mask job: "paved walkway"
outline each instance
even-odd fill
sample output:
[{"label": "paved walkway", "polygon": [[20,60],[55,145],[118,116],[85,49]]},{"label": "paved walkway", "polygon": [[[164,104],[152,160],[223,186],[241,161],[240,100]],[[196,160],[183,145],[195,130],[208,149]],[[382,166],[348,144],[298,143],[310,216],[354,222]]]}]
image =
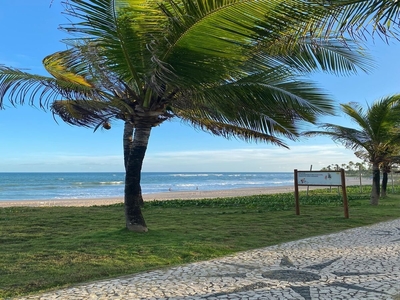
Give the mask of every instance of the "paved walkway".
[{"label": "paved walkway", "polygon": [[190,299],[222,299],[226,300],[237,299],[307,299],[399,299],[400,289],[400,219],[375,225],[348,230],[339,233],[311,238],[241,253],[219,259],[191,264],[164,270],[148,272],[107,281],[100,281],[40,295],[27,297],[19,299],[139,299],[148,300],[163,299],[167,300]]}]

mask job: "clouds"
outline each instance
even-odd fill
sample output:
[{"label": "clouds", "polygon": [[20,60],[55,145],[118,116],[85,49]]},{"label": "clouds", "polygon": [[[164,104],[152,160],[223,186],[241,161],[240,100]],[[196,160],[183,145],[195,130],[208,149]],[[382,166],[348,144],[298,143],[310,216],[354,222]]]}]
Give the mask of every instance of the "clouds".
[{"label": "clouds", "polygon": [[309,170],[311,164],[314,170],[318,170],[331,164],[340,164],[358,160],[351,151],[334,144],[325,144],[323,145],[310,146],[304,145],[292,146],[290,150],[279,148],[268,148],[264,147],[256,148],[242,148],[219,150],[185,151],[163,152],[152,153],[146,156],[143,168],[144,171],[211,171],[222,172],[220,171],[267,172],[289,172],[295,169],[304,170]]},{"label": "clouds", "polygon": [[3,172],[110,172],[123,171],[123,160],[122,156],[116,155],[85,155],[70,153],[36,153],[31,155],[26,155],[16,158],[10,158],[5,161],[0,161],[0,170]]},{"label": "clouds", "polygon": [[[304,145],[292,146],[290,150],[273,147],[256,147],[219,150],[210,150],[192,151],[181,150],[164,152],[160,151],[148,153],[145,158],[142,171],[149,172],[256,172],[291,172],[295,169],[302,170],[309,170],[311,164],[314,170],[318,170],[331,164],[340,164],[358,160],[351,151],[334,144],[308,146]],[[61,153],[34,153],[17,158],[11,157],[5,161],[0,162],[0,171],[5,172],[124,172],[123,156],[118,154],[104,155],[92,155],[70,152]]]}]

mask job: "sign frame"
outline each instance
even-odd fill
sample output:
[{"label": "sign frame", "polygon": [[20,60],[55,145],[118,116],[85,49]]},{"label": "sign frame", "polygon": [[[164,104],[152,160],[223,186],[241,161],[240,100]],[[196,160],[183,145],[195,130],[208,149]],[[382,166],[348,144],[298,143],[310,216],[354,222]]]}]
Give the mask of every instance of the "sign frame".
[{"label": "sign frame", "polygon": [[344,217],[349,219],[348,201],[345,182],[345,174],[344,169],[340,169],[340,171],[298,171],[296,168],[294,171],[295,205],[296,211],[296,215],[300,215],[299,192],[299,186],[342,186],[342,192],[344,211]]}]

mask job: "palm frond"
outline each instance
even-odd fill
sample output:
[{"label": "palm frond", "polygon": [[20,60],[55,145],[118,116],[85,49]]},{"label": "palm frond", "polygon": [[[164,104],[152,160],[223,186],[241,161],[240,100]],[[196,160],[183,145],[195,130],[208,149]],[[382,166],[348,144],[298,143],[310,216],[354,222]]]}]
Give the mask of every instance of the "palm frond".
[{"label": "palm frond", "polygon": [[[160,5],[170,22],[170,34],[166,36],[166,41],[158,48],[166,50],[158,54],[159,61],[171,66],[168,71],[172,68],[182,84],[193,85],[206,84],[228,78],[239,68],[250,60],[262,67],[274,67],[281,65],[292,68],[293,72],[310,72],[318,69],[339,74],[351,74],[359,70],[368,71],[371,65],[371,61],[365,54],[363,48],[357,48],[350,42],[341,37],[336,37],[336,42],[328,39],[316,39],[310,33],[311,29],[309,25],[326,15],[328,8],[308,1],[297,0],[287,1],[280,0],[266,1],[241,1],[237,0],[209,1],[205,4],[202,0],[179,0]],[[167,82],[171,74],[163,74],[161,69],[158,77]]]},{"label": "palm frond", "polygon": [[303,132],[302,135],[307,137],[320,136],[326,136],[332,138],[333,141],[341,144],[350,149],[354,151],[358,151],[360,149],[364,149],[370,141],[370,138],[361,131],[352,128],[340,126],[333,124],[325,123],[318,126],[324,130],[319,130]]},{"label": "palm frond", "polygon": [[[85,39],[91,39],[100,47],[103,54],[107,59],[108,69],[119,75],[124,82],[129,83],[131,88],[134,92],[142,97],[145,84],[145,78],[149,76],[149,73],[154,72],[155,65],[152,61],[152,55],[150,48],[152,41],[163,38],[164,23],[166,19],[164,15],[160,13],[156,3],[152,1],[130,0],[117,0],[113,1],[107,0],[70,0],[66,2],[67,9],[66,13],[78,21],[69,25],[61,27],[70,33],[77,33],[83,35]],[[79,38],[68,42],[73,44],[80,41],[83,37],[77,37]]]},{"label": "palm frond", "polygon": [[331,24],[335,24],[335,30],[341,32],[349,32],[353,37],[362,38],[365,34],[369,35],[376,32],[384,36],[392,35],[397,36],[400,23],[400,5],[398,1],[394,0],[332,0],[331,3],[335,7],[335,13],[327,17],[327,18]]},{"label": "palm frond", "polygon": [[60,79],[38,75],[36,75],[21,71],[21,70],[0,65],[0,106],[4,104],[4,99],[8,98],[13,105],[27,103],[34,106],[38,100],[39,106],[44,108],[48,106],[48,104],[60,98],[73,99],[91,99],[96,97],[97,91],[92,89],[85,84],[83,85],[75,81]]},{"label": "palm frond", "polygon": [[359,71],[370,72],[374,64],[372,59],[361,46],[349,40],[325,39],[306,37],[297,41],[293,46],[287,47],[286,37],[277,43],[266,45],[267,49],[267,54],[285,65],[289,66],[294,70],[303,73],[307,73],[320,70],[338,75],[346,75],[355,74]]},{"label": "palm frond", "polygon": [[[88,80],[88,74],[83,74],[87,76],[83,76],[79,74],[86,70],[87,65],[81,62],[81,57],[79,57],[79,62],[77,65],[76,63],[72,64],[71,58],[73,51],[71,50],[61,52],[57,52],[44,58],[43,60],[43,64],[46,69],[51,75],[57,79],[67,82],[73,83],[90,88],[94,86]],[[77,55],[72,55],[75,57]]]},{"label": "palm frond", "polygon": [[205,88],[200,92],[180,95],[176,100],[171,103],[174,111],[190,111],[198,119],[204,120],[208,119],[218,122],[246,128],[271,135],[278,135],[293,139],[296,139],[302,122],[316,122],[315,115],[333,113],[333,108],[329,100],[317,89],[302,82],[283,82],[282,78],[272,76],[268,76],[264,73],[251,76],[236,82],[229,82],[223,85]]},{"label": "palm frond", "polygon": [[393,95],[374,102],[366,111],[359,103],[342,104],[342,111],[348,116],[357,124],[359,128],[350,128],[328,123],[322,124],[318,126],[324,130],[303,132],[304,136],[311,136],[322,135],[331,137],[334,141],[342,144],[346,147],[355,151],[356,155],[372,162],[379,163],[389,159],[396,152],[398,152],[400,140],[400,113],[399,106],[400,95]]},{"label": "palm frond", "polygon": [[[226,122],[228,120],[217,120],[217,118],[211,118],[209,114],[200,113],[186,110],[177,110],[176,108],[175,112],[178,117],[184,121],[189,123],[196,128],[212,133],[213,135],[220,136],[227,138],[236,138],[241,139],[248,142],[253,141],[258,141],[270,143],[280,147],[289,148],[285,142],[281,139],[274,135],[259,131],[250,127],[245,127],[239,124],[230,123]],[[295,140],[295,134],[287,135],[285,136],[290,138]]]},{"label": "palm frond", "polygon": [[228,113],[235,110],[235,108],[252,109],[258,113],[269,117],[279,121],[285,127],[292,128],[295,123],[300,120],[313,123],[316,122],[316,115],[330,114],[334,114],[334,108],[328,96],[316,87],[310,82],[296,78],[286,72],[280,68],[251,74],[237,80],[232,80],[221,85],[204,88],[204,99],[219,109]]},{"label": "palm frond", "polygon": [[51,111],[53,114],[53,116],[57,115],[67,124],[85,127],[95,127],[107,121],[109,118],[114,117],[117,112],[112,110],[108,103],[97,101],[98,102],[90,101],[82,101],[65,100],[61,101],[54,101],[51,106]]}]

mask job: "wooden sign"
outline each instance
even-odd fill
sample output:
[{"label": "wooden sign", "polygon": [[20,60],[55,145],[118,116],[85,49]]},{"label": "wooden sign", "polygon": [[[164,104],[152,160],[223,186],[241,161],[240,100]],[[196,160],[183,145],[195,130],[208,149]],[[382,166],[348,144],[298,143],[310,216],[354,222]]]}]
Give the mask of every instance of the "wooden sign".
[{"label": "wooden sign", "polygon": [[344,214],[345,218],[349,218],[348,206],[348,202],[346,189],[345,182],[345,177],[344,168],[339,171],[299,171],[295,168],[294,173],[295,197],[296,215],[300,215],[299,192],[298,186],[342,186],[342,193],[344,209]]}]

